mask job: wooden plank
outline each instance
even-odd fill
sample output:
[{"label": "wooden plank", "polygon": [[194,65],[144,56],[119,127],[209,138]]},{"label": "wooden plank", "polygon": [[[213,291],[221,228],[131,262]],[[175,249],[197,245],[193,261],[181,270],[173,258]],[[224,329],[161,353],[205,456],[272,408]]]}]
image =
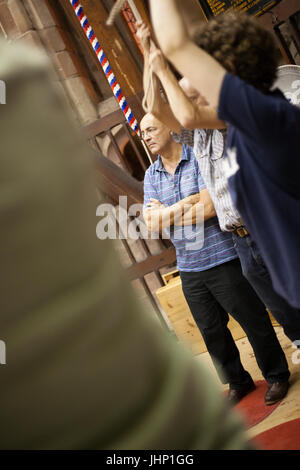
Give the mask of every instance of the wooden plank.
[{"label": "wooden plank", "polygon": [[126,123],[125,122],[122,126],[126,133],[130,142],[137,157],[144,171],[146,171],[149,165],[150,164],[147,165],[135,142],[133,137],[130,132]]},{"label": "wooden plank", "polygon": [[157,255],[153,255],[149,256],[146,260],[136,264],[133,266],[127,269],[127,274],[131,280],[141,278],[147,274],[157,270],[167,265],[170,265],[176,261],[176,255],[175,250],[172,246],[171,248],[166,249]]},{"label": "wooden plank", "polygon": [[[105,116],[100,118],[88,125],[83,129],[86,136],[89,139],[98,135],[99,134],[120,124],[126,123],[126,119],[121,109],[119,109]],[[142,94],[139,94],[129,98],[128,103],[135,115],[136,119],[140,119],[144,113],[141,107],[140,102]]]},{"label": "wooden plank", "polygon": [[83,130],[87,138],[89,139],[96,136],[101,133],[116,126],[121,123],[126,122],[125,117],[121,109],[115,111],[104,117],[98,119],[85,127]]},{"label": "wooden plank", "polygon": [[[143,71],[143,58],[142,51],[137,47],[137,43],[134,35],[132,31],[125,18],[124,14],[121,13],[116,17],[114,22],[115,26],[118,30],[125,44],[127,49],[129,50],[139,69],[139,70]],[[114,7],[115,0],[101,0],[103,4],[108,12]],[[138,9],[142,14],[141,8],[139,8],[136,0],[135,1],[136,6]]]},{"label": "wooden plank", "polygon": [[128,199],[128,205],[139,203],[143,204],[143,183],[138,181],[134,178],[125,172],[113,162],[101,154],[94,151],[94,165],[96,170],[98,186],[99,190],[107,194],[118,204],[119,196],[123,196],[126,195]]},{"label": "wooden plank", "polygon": [[162,279],[163,279],[165,285],[166,285],[170,282],[174,281],[174,280],[178,275],[178,270],[176,269],[166,274],[162,275]]}]

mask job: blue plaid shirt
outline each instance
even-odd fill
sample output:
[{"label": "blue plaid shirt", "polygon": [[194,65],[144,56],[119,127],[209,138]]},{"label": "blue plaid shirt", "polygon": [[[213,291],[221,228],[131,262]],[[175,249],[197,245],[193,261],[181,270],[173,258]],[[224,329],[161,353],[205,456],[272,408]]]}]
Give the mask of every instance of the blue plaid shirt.
[{"label": "blue plaid shirt", "polygon": [[[176,251],[178,269],[185,272],[198,271],[203,271],[231,260],[237,258],[237,254],[234,248],[231,233],[222,232],[219,226],[217,217],[213,217],[203,223],[191,226],[179,227],[173,226],[166,230],[168,235],[175,247]],[[153,198],[157,199],[166,206],[170,206],[181,200],[206,188],[205,184],[200,173],[198,162],[191,147],[183,145],[181,159],[173,176],[165,170],[160,156],[146,171],[144,181],[144,209],[147,209],[146,204]],[[204,238],[200,237],[203,232]]]}]

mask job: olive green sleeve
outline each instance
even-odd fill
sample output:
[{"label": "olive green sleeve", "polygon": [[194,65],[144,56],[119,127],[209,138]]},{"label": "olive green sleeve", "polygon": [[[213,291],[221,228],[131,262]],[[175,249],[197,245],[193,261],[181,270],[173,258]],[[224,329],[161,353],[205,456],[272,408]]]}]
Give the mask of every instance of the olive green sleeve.
[{"label": "olive green sleeve", "polygon": [[99,241],[96,236],[96,191],[89,147],[79,135],[56,93],[50,84],[46,62],[37,52],[0,43],[0,76],[7,88],[7,105],[0,105],[1,137],[0,174],[0,338],[6,344],[6,365],[0,365],[0,448],[8,449],[249,449],[247,438],[237,417],[225,407],[217,385],[203,366],[192,359],[188,353],[181,349],[141,307],[135,297],[115,255],[111,241]]}]

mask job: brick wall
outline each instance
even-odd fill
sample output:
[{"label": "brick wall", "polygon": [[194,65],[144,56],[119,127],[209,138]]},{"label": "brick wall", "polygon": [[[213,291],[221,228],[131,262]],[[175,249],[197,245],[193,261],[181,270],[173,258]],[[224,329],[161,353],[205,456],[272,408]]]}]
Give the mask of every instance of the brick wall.
[{"label": "brick wall", "polygon": [[86,73],[83,68],[78,56],[74,52],[72,44],[67,35],[56,22],[49,9],[46,0],[0,0],[0,28],[7,39],[11,41],[20,41],[25,42],[32,46],[44,49],[49,56],[53,65],[53,79],[57,87],[61,92],[64,97],[67,104],[72,110],[81,125],[85,125],[99,118],[97,96],[93,97],[93,88]]},{"label": "brick wall", "polygon": [[[86,125],[107,114],[119,108],[114,97],[105,100],[100,103],[96,96],[93,96],[94,91],[84,67],[74,49],[70,35],[55,18],[48,6],[47,0],[0,0],[0,32],[10,41],[23,41],[34,47],[42,48],[50,57],[53,68],[53,80],[63,96],[67,104],[71,109],[80,126]],[[132,284],[142,302],[147,310],[156,314],[141,281],[135,280]],[[144,249],[139,241],[129,241],[134,256],[137,262],[144,260],[147,256]],[[146,283],[151,292],[155,295],[156,290],[160,287],[157,277],[154,273],[149,273],[145,278]],[[128,267],[131,263],[126,257],[126,252],[121,242],[116,240],[116,247],[124,267]],[[161,249],[155,241],[147,243],[152,254],[160,253]],[[161,308],[160,310],[168,325],[168,320]],[[167,272],[171,269],[161,268],[161,273]]]}]

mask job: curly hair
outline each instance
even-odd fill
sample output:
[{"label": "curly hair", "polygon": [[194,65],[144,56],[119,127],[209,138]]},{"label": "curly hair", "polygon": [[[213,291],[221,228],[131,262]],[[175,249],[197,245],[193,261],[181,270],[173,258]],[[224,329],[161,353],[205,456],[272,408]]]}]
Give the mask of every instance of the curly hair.
[{"label": "curly hair", "polygon": [[279,52],[272,34],[258,23],[256,19],[251,17],[245,13],[230,13],[219,15],[206,23],[201,23],[194,38],[195,43],[212,56],[227,70],[233,73],[262,91],[267,92],[272,86],[276,78],[276,74],[279,58]]}]

